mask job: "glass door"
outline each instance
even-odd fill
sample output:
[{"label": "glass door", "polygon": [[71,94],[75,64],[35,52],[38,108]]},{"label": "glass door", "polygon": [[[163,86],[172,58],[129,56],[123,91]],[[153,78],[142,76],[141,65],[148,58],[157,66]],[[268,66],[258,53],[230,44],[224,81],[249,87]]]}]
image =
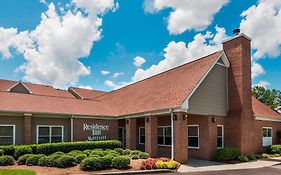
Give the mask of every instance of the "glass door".
[{"label": "glass door", "polygon": [[118,130],[118,140],[122,142],[122,147],[125,148],[126,146],[126,131],[125,127],[119,127]]}]

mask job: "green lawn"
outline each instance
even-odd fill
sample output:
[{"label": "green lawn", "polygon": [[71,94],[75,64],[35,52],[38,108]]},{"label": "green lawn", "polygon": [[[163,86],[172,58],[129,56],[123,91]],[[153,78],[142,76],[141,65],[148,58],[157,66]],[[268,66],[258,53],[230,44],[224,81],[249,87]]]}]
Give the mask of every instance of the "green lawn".
[{"label": "green lawn", "polygon": [[28,170],[12,169],[0,169],[0,175],[35,175],[37,174],[33,171]]}]

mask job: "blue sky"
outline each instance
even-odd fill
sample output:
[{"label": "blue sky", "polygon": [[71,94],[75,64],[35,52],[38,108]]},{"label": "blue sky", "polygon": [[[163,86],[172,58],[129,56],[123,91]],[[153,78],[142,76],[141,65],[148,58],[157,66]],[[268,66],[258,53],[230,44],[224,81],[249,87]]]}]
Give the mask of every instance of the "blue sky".
[{"label": "blue sky", "polygon": [[[232,35],[232,30],[241,26],[243,32],[248,32],[252,38],[255,46],[252,51],[253,55],[259,51],[263,53],[252,59],[257,73],[253,80],[253,84],[261,84],[271,88],[281,89],[280,77],[281,73],[280,45],[281,41],[280,35],[273,37],[271,36],[278,31],[271,29],[269,25],[258,25],[256,21],[273,16],[279,25],[281,18],[280,3],[272,4],[262,4],[265,2],[250,0],[246,1],[240,0],[233,1],[219,0],[215,10],[209,9],[207,2],[205,7],[194,7],[198,12],[211,14],[208,18],[209,24],[198,24],[202,27],[195,26],[200,22],[186,16],[186,26],[182,27],[184,31],[173,31],[167,27],[173,24],[177,27],[182,25],[169,20],[170,14],[188,4],[166,4],[160,0],[150,1],[153,10],[147,10],[144,0],[127,1],[123,0],[116,1],[111,4],[102,4],[108,9],[98,13],[91,13],[91,7],[95,7],[95,1],[91,5],[85,4],[83,0],[69,1],[50,1],[42,2],[34,0],[22,1],[11,0],[0,2],[0,39],[0,79],[21,80],[38,83],[44,83],[63,88],[70,86],[89,86],[94,89],[105,90],[111,90],[118,87],[165,70],[158,62],[165,60],[166,67],[170,68],[188,61],[174,56],[179,48],[184,44],[189,51],[184,51],[186,55],[193,55],[198,56],[211,50],[208,50],[196,55],[192,49],[188,49],[188,44],[194,41],[197,34],[205,35],[209,30],[214,36],[210,37],[205,36],[206,41],[202,44],[212,45],[212,49],[221,48],[218,44],[214,44],[213,38],[218,32],[215,28],[225,29],[218,36],[228,37]],[[58,17],[65,16],[62,20],[68,20],[64,13],[68,11],[73,12],[73,25],[84,24],[74,20],[79,10],[85,18],[89,18],[90,14],[102,20],[102,24],[95,27],[102,29],[101,35],[97,37],[88,30],[79,29],[75,31],[69,30],[66,25],[64,31],[72,31],[66,38],[75,38],[76,43],[68,42],[58,36],[53,37],[51,32],[47,35],[48,39],[43,39],[48,31],[56,31],[55,28],[48,30],[48,25],[41,25],[41,30],[35,29],[42,23],[41,14],[50,10],[50,4],[53,4]],[[46,51],[39,52],[41,56],[25,55],[34,47],[52,49],[54,40],[59,37],[58,42],[65,50],[55,52],[51,54]],[[271,38],[273,43],[279,51],[261,48],[261,41],[271,43]],[[264,6],[270,7],[277,12],[266,16],[260,14],[267,14],[262,11]],[[36,41],[28,49],[24,48],[22,43],[28,38]],[[247,12],[247,20],[243,23],[241,13],[254,6],[256,10]],[[146,61],[138,66],[134,65],[134,59],[137,55]],[[255,28],[265,32],[269,37],[268,41],[263,41],[262,35],[255,31]],[[19,33],[24,31],[31,33],[35,30],[36,36],[23,37]],[[5,34],[13,40],[8,44],[1,46],[1,40],[6,39]],[[5,47],[9,49],[10,54],[9,58],[2,53]],[[6,31],[11,28],[18,29],[9,36]],[[66,53],[77,47],[73,57]],[[53,61],[51,68],[43,67]],[[81,52],[85,47],[90,51]],[[103,75],[100,71],[111,72]],[[95,21],[88,26],[95,26]],[[158,65],[152,70],[151,65]],[[67,60],[60,58],[65,55]],[[91,38],[86,43],[85,38]],[[77,11],[74,7],[81,7]],[[168,62],[175,59],[175,63]],[[60,12],[60,7],[65,9]],[[197,46],[200,49],[202,43]],[[89,11],[84,11],[83,7]],[[61,70],[64,74],[60,75]],[[182,52],[182,48],[178,53]]]}]

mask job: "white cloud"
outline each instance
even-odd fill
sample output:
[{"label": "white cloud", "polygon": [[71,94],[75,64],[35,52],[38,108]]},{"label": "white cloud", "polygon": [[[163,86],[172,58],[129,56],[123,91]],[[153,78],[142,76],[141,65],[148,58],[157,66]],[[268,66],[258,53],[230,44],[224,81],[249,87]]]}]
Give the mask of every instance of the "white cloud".
[{"label": "white cloud", "polygon": [[266,88],[271,85],[269,82],[265,81],[259,81],[258,83],[253,86],[260,86]]},{"label": "white cloud", "polygon": [[117,78],[125,73],[122,72],[117,72],[112,75],[113,78]]},{"label": "white cloud", "polygon": [[121,88],[130,84],[134,82],[122,82],[114,83],[114,82],[110,80],[106,80],[104,83],[105,85],[113,89],[114,90]]},{"label": "white cloud", "polygon": [[137,67],[141,67],[146,61],[143,57],[137,56],[134,58],[134,65]]},{"label": "white cloud", "polygon": [[93,90],[93,88],[92,87],[88,85],[84,86],[85,85],[80,85],[79,88],[91,90]]},{"label": "white cloud", "polygon": [[101,70],[101,74],[104,75],[108,75],[110,72],[106,70]]},{"label": "white cloud", "polygon": [[263,74],[265,74],[264,68],[259,64],[255,62],[253,62],[251,68],[252,74],[252,78],[258,77],[259,76]]},{"label": "white cloud", "polygon": [[146,0],[144,4],[144,8],[146,12],[154,13],[162,10],[168,8],[172,9],[167,19],[168,25],[168,29],[171,34],[180,34],[187,30],[191,30],[193,29],[197,31],[201,31],[205,29],[212,23],[215,14],[219,12],[222,7],[227,4],[229,0],[172,0]]},{"label": "white cloud", "polygon": [[165,54],[164,55],[164,59],[157,64],[152,66],[145,70],[141,68],[137,69],[132,79],[133,82],[141,80],[157,74],[185,63],[186,63],[203,56],[216,51],[222,49],[222,43],[221,45],[222,40],[226,39],[227,37],[225,33],[225,29],[216,27],[216,34],[211,34],[213,33],[208,32],[204,34],[201,33],[197,34],[191,42],[187,44],[183,42],[173,42],[175,41],[170,42],[164,50]]},{"label": "white cloud", "polygon": [[5,29],[0,27],[0,53],[6,58],[10,58],[12,55],[10,49],[15,49],[16,51],[24,56],[25,62],[17,68],[18,71],[22,71],[24,74],[23,80],[31,82],[38,83],[50,84],[56,87],[65,88],[67,85],[76,83],[80,76],[84,76],[90,74],[90,68],[85,66],[79,59],[80,58],[89,56],[93,44],[101,38],[102,15],[107,11],[115,8],[114,0],[90,0],[73,0],[69,8],[64,8],[64,13],[58,14],[55,6],[52,2],[48,6],[48,10],[41,15],[41,20],[34,30],[28,31],[18,32],[17,29],[11,28]]},{"label": "white cloud", "polygon": [[241,31],[246,34],[253,38],[252,45],[256,51],[254,54],[254,58],[259,58],[267,56],[272,57],[276,57],[280,55],[281,47],[281,2],[280,0],[259,0],[258,4],[252,6],[241,14],[243,18],[240,24]]},{"label": "white cloud", "polygon": [[118,85],[113,82],[114,81],[109,80],[107,80],[103,83],[109,87],[114,88]]}]

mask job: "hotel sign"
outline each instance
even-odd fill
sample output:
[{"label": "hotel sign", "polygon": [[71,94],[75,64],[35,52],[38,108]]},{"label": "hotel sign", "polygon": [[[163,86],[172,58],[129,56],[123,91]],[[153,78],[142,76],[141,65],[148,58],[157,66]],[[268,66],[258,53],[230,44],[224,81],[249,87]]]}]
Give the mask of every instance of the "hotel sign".
[{"label": "hotel sign", "polygon": [[103,135],[102,132],[108,130],[109,130],[109,126],[107,125],[90,124],[89,124],[83,124],[83,130],[86,131],[90,131],[88,130],[92,131],[92,135],[87,137],[87,139],[91,141],[98,140],[105,140],[107,139],[106,135]]}]

